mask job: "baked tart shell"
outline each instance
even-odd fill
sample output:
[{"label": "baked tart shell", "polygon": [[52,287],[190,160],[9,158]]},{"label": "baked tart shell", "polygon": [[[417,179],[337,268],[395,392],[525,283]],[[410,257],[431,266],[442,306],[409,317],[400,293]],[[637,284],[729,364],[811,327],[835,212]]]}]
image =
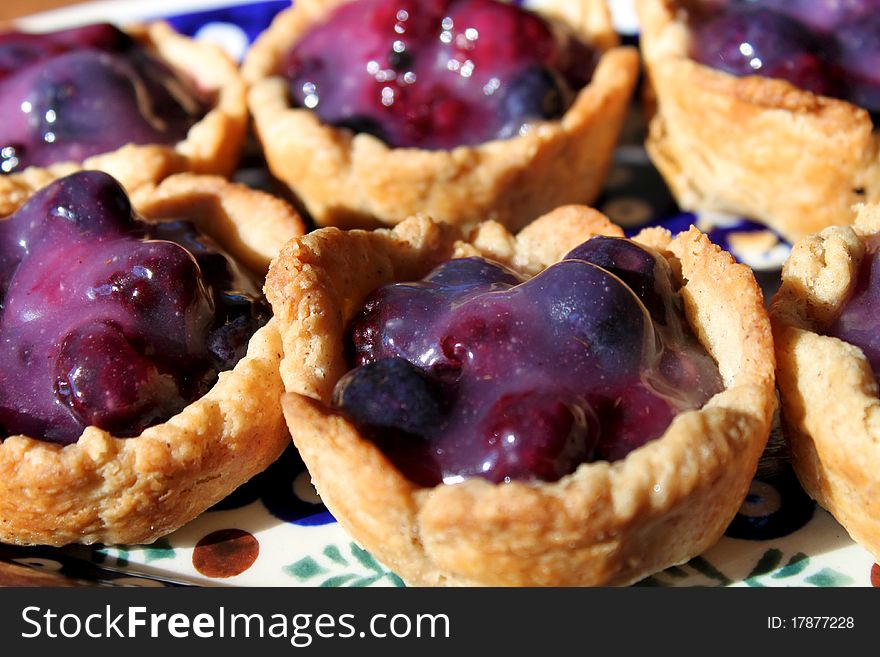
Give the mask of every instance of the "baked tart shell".
[{"label": "baked tart shell", "polygon": [[[246,354],[232,370],[221,372],[213,389],[167,421],[144,430],[140,436],[121,439],[95,427],[87,427],[76,443],[62,446],[18,434],[0,440],[0,543],[59,545],[74,543],[148,543],[184,525],[271,464],[291,442],[279,402],[284,389],[279,372],[282,349],[276,322],[271,320],[251,337]],[[285,241],[305,232],[297,214],[283,201],[218,177],[178,174],[152,189],[144,187],[131,197],[135,208],[149,221],[188,218],[217,241],[236,259],[262,274]],[[275,242],[251,235],[248,226],[255,208],[261,210],[257,234],[270,226]]]},{"label": "baked tart shell", "polygon": [[850,103],[804,91],[786,81],[758,76],[736,77],[701,64],[689,58],[689,34],[685,8],[688,3],[675,0],[638,0],[637,7],[641,30],[640,43],[655,109],[646,143],[647,151],[682,208],[694,211],[714,211],[744,215],[765,223],[791,242],[830,225],[853,223],[853,204],[880,201],[880,133],[874,130],[868,111]]},{"label": "baked tart shell", "polygon": [[109,173],[130,191],[145,183],[156,183],[171,174],[185,171],[229,177],[237,166],[247,132],[248,120],[245,87],[235,62],[217,45],[191,39],[178,33],[166,22],[157,22],[146,25],[129,27],[126,32],[145,45],[167,64],[190,78],[200,90],[216,94],[213,106],[188,132],[185,139],[172,145],[150,144],[143,145],[129,144],[113,151],[89,157],[81,162],[63,162],[44,167],[30,167],[18,173],[0,176],[0,215],[5,216],[13,212],[34,192],[56,179],[82,169],[97,169]]},{"label": "baked tart shell", "polygon": [[390,230],[344,232],[329,227],[288,243],[270,270],[266,288],[283,340],[284,412],[294,440],[326,505],[353,537],[411,585],[623,585],[695,556],[717,541],[744,499],[767,439],[775,405],[772,339],[762,296],[751,272],[693,229],[674,238],[660,228],[645,231],[636,239],[662,251],[681,274],[681,291],[689,323],[717,362],[726,387],[700,410],[679,414],[664,435],[615,462],[586,463],[558,482],[493,484],[478,479],[423,489],[406,479],[371,441],[328,405],[334,385],[348,368],[343,351],[347,325],[369,292],[386,283],[417,279],[448,258],[482,255],[530,275],[538,272],[593,235],[623,235],[599,213],[584,207],[562,207],[534,222],[516,237],[494,221],[485,223],[466,236],[458,229],[417,216]]},{"label": "baked tart shell", "polygon": [[782,286],[771,302],[770,311],[775,341],[778,366],[777,374],[785,433],[795,470],[804,489],[842,524],[853,538],[880,560],[880,401],[877,381],[862,350],[853,345],[822,333],[845,303],[857,279],[859,266],[865,254],[864,237],[880,232],[880,206],[862,206],[853,226],[827,228],[796,243],[782,276]]},{"label": "baked tart shell", "polygon": [[604,0],[545,0],[538,11],[568,25],[576,35],[603,52],[590,84],[580,91],[570,110],[559,120],[536,124],[527,134],[508,139],[490,141],[477,146],[434,151],[411,148],[391,148],[369,134],[355,134],[323,124],[312,111],[289,105],[285,80],[277,74],[284,53],[313,25],[321,21],[337,6],[351,0],[298,0],[293,7],[280,13],[247,54],[241,71],[249,85],[248,104],[271,172],[292,190],[319,226],[372,227],[397,224],[413,214],[424,213],[451,224],[473,226],[488,217],[517,231],[534,217],[565,203],[591,203],[598,195],[608,170],[638,73],[638,56],[633,48],[619,47]]}]

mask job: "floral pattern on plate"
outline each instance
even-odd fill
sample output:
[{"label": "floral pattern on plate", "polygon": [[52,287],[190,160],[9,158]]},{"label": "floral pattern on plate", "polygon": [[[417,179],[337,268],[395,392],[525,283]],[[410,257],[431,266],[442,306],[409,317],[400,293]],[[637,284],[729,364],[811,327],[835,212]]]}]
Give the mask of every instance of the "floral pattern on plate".
[{"label": "floral pattern on plate", "polygon": [[[278,462],[216,506],[176,532],[147,546],[74,546],[67,548],[26,548],[0,545],[0,559],[102,585],[151,586],[212,585],[243,586],[403,586],[402,580],[354,543],[322,505],[294,448],[290,447]],[[723,538],[706,553],[642,580],[639,586],[880,586],[880,569],[868,552],[854,543],[838,523],[804,494],[791,469],[777,424],[745,502]],[[753,268],[767,296],[778,287],[780,267],[789,254],[789,245],[762,226],[734,216],[680,213],[641,145],[643,123],[634,110],[598,207],[632,234],[648,225],[662,225],[675,232],[695,223],[716,242]],[[194,37],[215,40],[239,59],[247,46],[288,3],[283,0],[261,1],[186,12],[185,7],[166,16],[177,29]],[[236,178],[271,191],[272,183],[257,152],[249,154]],[[629,23],[629,2],[609,0],[622,26]],[[39,27],[40,16],[28,18],[29,27]]]}]

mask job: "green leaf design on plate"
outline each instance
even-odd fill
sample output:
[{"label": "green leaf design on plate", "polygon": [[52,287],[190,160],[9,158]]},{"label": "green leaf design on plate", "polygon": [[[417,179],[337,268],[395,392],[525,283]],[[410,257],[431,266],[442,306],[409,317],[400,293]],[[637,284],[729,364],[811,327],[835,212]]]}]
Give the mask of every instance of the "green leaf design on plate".
[{"label": "green leaf design on plate", "polygon": [[97,545],[93,545],[91,548],[90,560],[97,564],[102,564],[107,559],[108,553],[106,548],[102,546]]},{"label": "green leaf design on plate", "polygon": [[351,552],[355,559],[365,567],[378,573],[385,573],[384,568],[365,550],[353,543],[350,544]]},{"label": "green leaf design on plate", "polygon": [[386,576],[391,583],[396,587],[401,588],[405,588],[406,586],[404,581],[399,576],[389,570],[386,574]]},{"label": "green leaf design on plate", "polygon": [[693,558],[688,562],[688,566],[712,580],[716,581],[725,586],[730,585],[733,581],[703,557],[698,556]]},{"label": "green leaf design on plate", "polygon": [[681,568],[676,566],[668,567],[664,572],[669,575],[676,578],[686,578],[688,575],[686,571]]},{"label": "green leaf design on plate", "polygon": [[854,580],[849,576],[827,567],[805,578],[806,582],[818,587],[839,587],[851,585]]},{"label": "green leaf design on plate", "polygon": [[328,545],[323,549],[323,554],[332,561],[344,566],[348,566],[349,564],[348,560],[342,555],[337,545]]},{"label": "green leaf design on plate", "polygon": [[366,587],[371,585],[376,582],[384,576],[384,574],[377,574],[372,576],[358,579],[354,581],[349,585],[352,587]]},{"label": "green leaf design on plate", "polygon": [[[773,548],[766,551],[759,560],[749,575],[743,582],[749,586],[756,587],[763,587],[767,585],[768,578],[777,579],[790,579],[805,572],[816,562],[803,552],[797,552],[790,557],[785,565],[781,566],[783,554],[780,550]],[[821,587],[835,587],[851,585],[854,580],[848,575],[839,572],[829,567],[826,567],[805,577],[801,580],[793,580],[789,586],[810,585]]]},{"label": "green leaf design on plate", "polygon": [[154,543],[144,547],[145,561],[149,563],[156,560],[165,559],[173,559],[176,555],[175,549],[171,545],[169,541],[165,538],[161,538],[154,542]]},{"label": "green leaf design on plate", "polygon": [[354,574],[346,574],[344,575],[334,576],[327,579],[320,583],[319,587],[340,587],[356,577]]},{"label": "green leaf design on plate", "polygon": [[104,563],[110,558],[114,558],[114,567],[126,568],[129,564],[129,548],[121,546],[111,546],[101,545],[93,548],[92,557],[94,562],[99,564]]},{"label": "green leaf design on plate", "polygon": [[[381,580],[385,579],[396,587],[404,587],[404,583],[400,577],[384,568],[372,555],[352,542],[347,545],[347,551],[352,555],[353,560],[347,559],[338,545],[327,544],[321,552],[313,556],[307,556],[282,568],[283,572],[303,582],[322,576],[321,582],[309,582],[321,587],[339,587],[343,586],[360,587],[369,586]],[[364,574],[362,569],[366,569],[370,573]]]},{"label": "green leaf design on plate", "polygon": [[777,549],[768,549],[762,556],[749,574],[746,579],[757,577],[769,573],[778,567],[782,560],[783,553]]},{"label": "green leaf design on plate", "polygon": [[307,556],[292,564],[283,567],[284,572],[295,577],[300,580],[307,580],[321,573],[327,572],[325,568],[320,565],[314,558]]},{"label": "green leaf design on plate", "polygon": [[635,583],[633,586],[642,587],[667,587],[668,585],[656,577],[654,576],[649,576]]},{"label": "green leaf design on plate", "polygon": [[786,565],[781,568],[776,572],[772,574],[772,577],[778,579],[794,576],[804,571],[810,565],[810,559],[806,554],[799,552],[792,556]]},{"label": "green leaf design on plate", "polygon": [[768,549],[761,557],[751,571],[744,581],[748,586],[757,587],[762,587],[765,585],[759,582],[759,578],[773,571],[778,567],[782,560],[783,555],[781,551],[777,549]]}]

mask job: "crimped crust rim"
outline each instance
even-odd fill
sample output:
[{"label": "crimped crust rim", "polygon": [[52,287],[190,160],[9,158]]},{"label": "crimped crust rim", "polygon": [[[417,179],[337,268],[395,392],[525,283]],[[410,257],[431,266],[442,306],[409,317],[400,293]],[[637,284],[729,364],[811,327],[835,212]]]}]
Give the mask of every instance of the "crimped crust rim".
[{"label": "crimped crust rim", "polygon": [[770,316],[774,334],[778,365],[777,377],[781,396],[785,435],[791,449],[795,470],[805,490],[839,521],[856,540],[880,559],[880,510],[876,505],[880,488],[880,402],[877,381],[863,351],[854,345],[824,333],[848,298],[856,282],[860,264],[865,254],[863,238],[880,233],[880,205],[861,206],[852,226],[829,227],[796,243],[782,273],[782,285],[770,303]]},{"label": "crimped crust rim", "polygon": [[[866,110],[844,100],[816,95],[784,80],[758,76],[737,77],[695,61],[688,54],[689,31],[684,18],[687,3],[676,0],[636,0],[642,30],[640,44],[656,104],[649,127],[646,149],[685,210],[711,210],[756,217],[792,241],[829,225],[852,223],[852,206],[865,201],[880,202],[880,135]],[[797,178],[799,192],[777,195],[780,183],[790,187],[792,178]],[[732,135],[730,129],[734,124],[738,130]]]},{"label": "crimped crust rim", "polygon": [[[573,105],[560,120],[538,123],[525,135],[447,150],[428,151],[416,148],[391,148],[369,134],[355,134],[323,124],[311,110],[289,106],[284,80],[275,73],[281,56],[307,28],[324,17],[332,8],[352,0],[304,0],[280,13],[247,53],[241,71],[249,86],[248,103],[271,170],[298,194],[318,224],[369,228],[398,223],[414,213],[425,212],[452,224],[473,225],[486,218],[497,219],[517,230],[528,221],[511,208],[499,208],[503,194],[486,191],[490,182],[501,185],[514,176],[520,188],[529,182],[517,175],[522,168],[550,158],[549,152],[562,152],[570,140],[591,140],[597,147],[594,166],[582,184],[584,192],[579,202],[590,202],[600,189],[638,71],[638,56],[634,48],[618,46],[605,2],[553,0],[535,8],[574,27],[576,32],[587,36],[603,52],[591,82],[580,91]],[[336,181],[322,189],[312,174],[315,169]],[[388,190],[393,181],[382,177],[382,184],[369,181],[383,171],[393,172],[394,192]],[[307,167],[300,160],[307,154],[304,146],[291,155],[300,143],[308,145],[308,153],[318,153]],[[345,197],[340,199],[338,189],[345,189]],[[600,139],[599,132],[611,131]]]},{"label": "crimped crust rim", "polygon": [[[70,543],[147,543],[178,528],[272,463],[290,442],[278,400],[284,389],[279,372],[282,348],[274,319],[251,336],[246,356],[231,370],[224,371],[210,391],[170,419],[131,438],[118,438],[95,427],[87,427],[78,441],[64,447],[26,436],[11,436],[0,441],[0,541],[22,544],[64,545]],[[150,221],[182,217],[178,211],[187,204],[199,206],[192,212],[192,221],[224,246],[236,259],[263,274],[285,240],[305,232],[299,216],[282,200],[219,177],[184,173],[171,176],[157,186],[144,186],[131,195],[132,205]],[[239,238],[256,207],[273,216],[271,236]]]},{"label": "crimped crust rim", "polygon": [[[267,294],[278,318],[285,349],[282,371],[288,393],[282,399],[288,426],[322,496],[346,529],[411,584],[577,585],[624,584],[695,555],[718,539],[744,498],[767,438],[774,406],[772,341],[761,294],[749,270],[716,247],[694,228],[672,240],[667,232],[648,230],[641,238],[681,264],[685,280],[682,295],[691,325],[707,317],[706,297],[716,294],[721,280],[734,307],[721,314],[739,323],[732,338],[718,322],[694,327],[719,360],[727,388],[699,410],[680,414],[662,437],[636,450],[621,461],[588,463],[557,482],[495,485],[477,479],[423,490],[406,480],[371,442],[359,436],[355,428],[325,404],[341,368],[325,359],[326,351],[342,350],[311,333],[310,312],[317,307],[338,337],[358,303],[344,294],[346,284],[358,281],[357,296],[376,281],[363,281],[368,257],[381,279],[404,280],[418,262],[423,273],[437,262],[436,252],[458,256],[483,254],[530,274],[560,257],[593,234],[622,234],[595,211],[571,206],[542,217],[516,239],[497,224],[485,223],[464,242],[459,231],[417,217],[390,231],[340,233],[328,228],[288,244],[267,277]],[[323,267],[337,267],[348,242],[364,241],[350,252],[353,274],[325,277]],[[534,262],[528,247],[546,237],[555,245],[542,264]],[[332,308],[335,294],[345,299]],[[686,517],[689,509],[703,518]],[[388,255],[400,249],[400,258]]]}]

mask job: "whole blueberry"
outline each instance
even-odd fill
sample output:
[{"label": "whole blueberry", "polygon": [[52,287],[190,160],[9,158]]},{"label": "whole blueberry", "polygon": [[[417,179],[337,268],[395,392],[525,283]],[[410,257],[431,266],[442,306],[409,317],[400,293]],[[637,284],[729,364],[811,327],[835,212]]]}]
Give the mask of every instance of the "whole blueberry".
[{"label": "whole blueberry", "polygon": [[183,408],[187,402],[181,395],[173,377],[163,373],[128,340],[118,325],[109,321],[79,328],[64,338],[55,365],[55,393],[59,401],[69,406],[85,425],[99,426],[120,436],[136,435],[160,417],[169,417]]},{"label": "whole blueberry", "polygon": [[503,93],[501,104],[501,113],[508,118],[498,137],[505,138],[517,135],[524,124],[534,120],[545,120],[556,119],[563,115],[571,101],[571,93],[564,79],[559,75],[545,67],[533,67],[519,74],[508,83]]},{"label": "whole blueberry", "polygon": [[523,281],[516,273],[500,264],[478,257],[452,259],[436,268],[426,276],[423,280],[445,288],[449,288],[451,293],[460,290],[466,290],[478,287],[485,289],[501,289],[515,285]]},{"label": "whole blueberry", "polygon": [[739,0],[740,3],[752,2],[782,14],[798,22],[807,27],[812,31],[821,34],[833,34],[841,25],[868,17],[874,12],[880,11],[880,2],[876,0]]},{"label": "whole blueberry", "polygon": [[531,480],[554,481],[572,472],[582,463],[592,460],[598,437],[598,421],[591,408],[583,402],[569,400],[552,390],[535,390],[501,397],[491,408],[474,451],[480,454],[472,462],[477,466],[473,474],[495,482],[518,480]]},{"label": "whole blueberry", "polygon": [[839,27],[836,32],[837,55],[836,64],[842,75],[846,77],[846,96],[848,100],[874,113],[880,112],[880,7],[877,12]]},{"label": "whole blueberry", "polygon": [[521,293],[527,301],[533,304],[550,326],[557,341],[570,345],[589,358],[589,368],[601,371],[609,378],[626,377],[637,371],[643,359],[650,359],[655,345],[654,328],[646,308],[633,291],[618,278],[598,266],[579,260],[565,260],[554,265],[521,286]]},{"label": "whole blueberry", "polygon": [[425,374],[403,358],[386,358],[352,370],[339,381],[334,390],[334,404],[348,415],[355,422],[381,429],[395,429],[417,436],[429,436],[442,422],[444,413],[439,389]]},{"label": "whole blueberry", "polygon": [[618,277],[635,293],[648,309],[654,321],[663,324],[667,323],[668,303],[672,298],[672,274],[666,259],[654,250],[624,238],[597,236],[578,246],[565,256],[564,260],[581,260],[595,264]]},{"label": "whole blueberry", "polygon": [[802,89],[825,95],[836,95],[837,89],[822,46],[810,32],[798,23],[780,14],[760,7],[754,8],[748,7],[713,16],[696,24],[693,30],[692,54],[701,63],[737,76],[756,75],[785,79]]}]

